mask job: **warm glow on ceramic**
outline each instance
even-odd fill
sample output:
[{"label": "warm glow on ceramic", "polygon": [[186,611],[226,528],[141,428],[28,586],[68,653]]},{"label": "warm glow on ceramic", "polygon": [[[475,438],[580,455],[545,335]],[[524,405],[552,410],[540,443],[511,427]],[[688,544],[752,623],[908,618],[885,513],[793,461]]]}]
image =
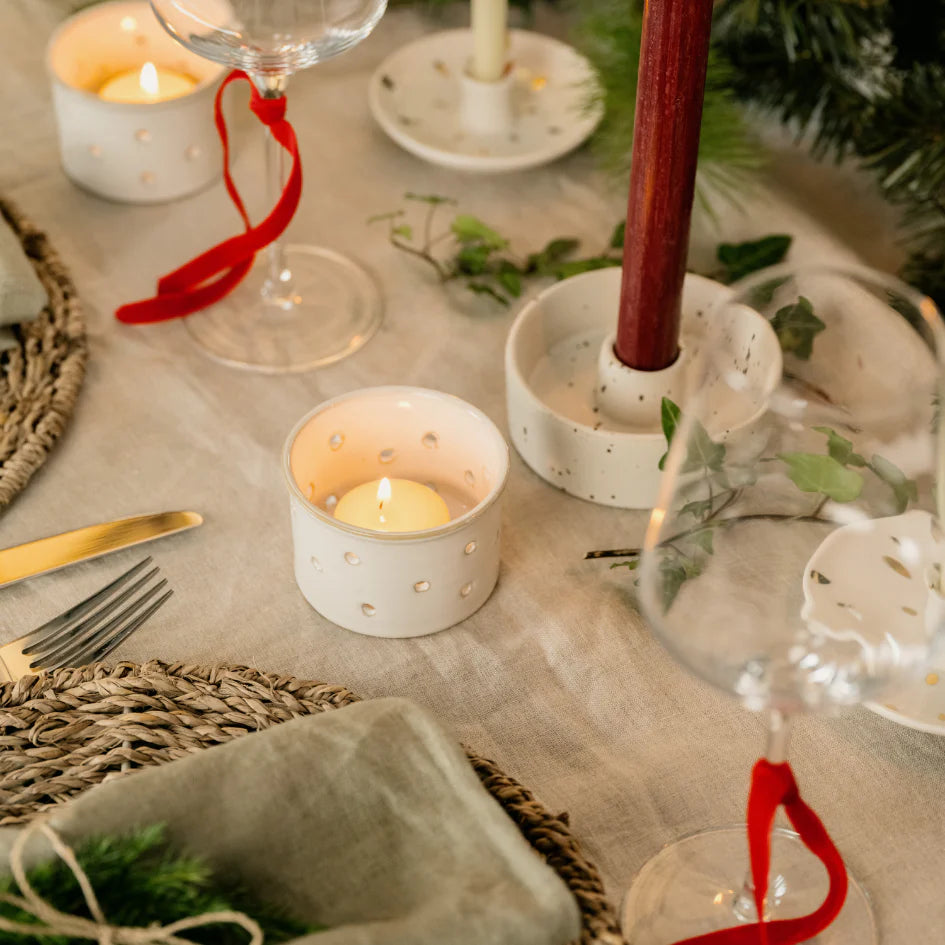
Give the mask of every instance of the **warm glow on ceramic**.
[{"label": "warm glow on ceramic", "polygon": [[156,66],[151,62],[146,62],[139,70],[135,69],[120,73],[104,83],[98,93],[101,98],[107,101],[125,103],[152,103],[180,97],[192,91],[196,83],[191,77],[175,71]]},{"label": "warm glow on ceramic", "polygon": [[450,518],[446,503],[435,491],[422,484],[406,479],[389,479],[385,477],[356,487],[350,491],[338,502],[335,512],[336,519],[355,526],[383,532],[401,532],[416,531],[434,528],[449,522]]}]

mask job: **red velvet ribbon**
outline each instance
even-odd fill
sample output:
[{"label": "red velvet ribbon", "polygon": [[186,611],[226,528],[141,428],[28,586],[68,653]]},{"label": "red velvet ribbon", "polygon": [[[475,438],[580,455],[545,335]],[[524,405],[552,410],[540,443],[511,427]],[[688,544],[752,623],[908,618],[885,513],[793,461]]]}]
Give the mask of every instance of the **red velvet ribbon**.
[{"label": "red velvet ribbon", "polygon": [[[285,118],[286,97],[266,98],[260,94],[245,72],[236,70],[227,75],[215,97],[214,118],[223,149],[225,186],[245,226],[244,232],[217,245],[159,280],[156,296],[121,306],[115,313],[118,320],[132,324],[152,323],[185,316],[217,302],[234,289],[249,271],[256,253],[277,239],[285,230],[296,212],[301,195],[302,181],[300,158],[294,129]],[[251,89],[250,109],[270,131],[274,138],[291,155],[292,165],[283,192],[270,214],[257,226],[253,227],[230,173],[229,140],[221,105],[224,89],[235,80],[247,80]]]},{"label": "red velvet ribbon", "polygon": [[759,917],[764,917],[764,901],[767,894],[770,859],[770,838],[777,808],[783,804],[788,818],[804,844],[825,866],[829,879],[829,889],[823,903],[810,914],[796,918],[759,922],[716,931],[683,940],[675,945],[797,945],[813,938],[831,924],[840,912],[846,897],[848,881],[843,860],[817,815],[800,797],[796,781],[788,763],[774,764],[762,758],[754,766],[748,805],[748,839],[755,900]]}]

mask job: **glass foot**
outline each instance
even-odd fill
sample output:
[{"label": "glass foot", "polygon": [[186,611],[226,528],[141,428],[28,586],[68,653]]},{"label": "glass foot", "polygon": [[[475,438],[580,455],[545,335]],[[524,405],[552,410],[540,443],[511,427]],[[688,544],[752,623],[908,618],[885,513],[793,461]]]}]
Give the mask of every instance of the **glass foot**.
[{"label": "glass foot", "polygon": [[[749,869],[745,826],[702,830],[667,846],[645,864],[635,878],[625,898],[621,918],[623,932],[630,945],[666,945],[707,932],[757,921],[752,897],[744,895],[743,883]],[[776,828],[772,837],[772,872],[767,906],[769,919],[797,917],[811,912],[823,902],[829,884],[824,868],[792,831]],[[812,941],[820,945],[876,945],[878,938],[874,917],[865,891],[851,876],[846,902],[836,921]]]},{"label": "glass foot", "polygon": [[237,367],[268,373],[298,372],[328,364],[354,353],[370,339],[381,323],[382,307],[380,292],[372,277],[355,262],[327,248],[289,245],[284,252],[287,268],[291,274],[290,291],[269,281],[269,258],[261,251],[248,275],[232,294],[215,305],[188,317],[184,322],[195,342],[215,359]]}]

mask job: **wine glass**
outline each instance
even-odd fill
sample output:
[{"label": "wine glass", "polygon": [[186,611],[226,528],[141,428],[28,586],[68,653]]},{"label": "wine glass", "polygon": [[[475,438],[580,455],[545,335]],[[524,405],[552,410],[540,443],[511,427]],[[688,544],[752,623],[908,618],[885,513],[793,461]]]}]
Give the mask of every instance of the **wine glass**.
[{"label": "wine glass", "polygon": [[[769,718],[767,757],[773,764],[786,761],[792,719],[800,712],[822,712],[879,698],[891,687],[923,672],[942,647],[945,610],[940,590],[945,541],[939,527],[942,458],[937,409],[942,381],[943,324],[933,302],[894,278],[865,269],[781,266],[748,277],[705,315],[702,336],[691,345],[692,368],[637,571],[640,603],[656,636],[680,665]],[[705,830],[668,845],[642,868],[624,900],[623,926],[634,945],[663,945],[757,919],[744,826]],[[824,870],[791,830],[774,830],[765,919],[804,916],[822,904],[828,886]],[[867,895],[851,878],[844,909],[815,941],[867,944],[877,940]],[[768,372],[748,367],[769,331],[777,335],[783,359]],[[746,306],[762,314],[747,343],[727,327]]]},{"label": "wine glass", "polygon": [[[214,357],[230,364],[269,373],[305,370],[335,361],[356,351],[372,336],[381,322],[381,296],[372,278],[356,262],[330,249],[304,245],[284,246],[280,238],[258,256],[252,268],[238,288],[220,302],[187,318],[186,325],[197,342]],[[289,74],[342,53],[368,36],[384,12],[387,0],[151,0],[152,9],[170,36],[199,55],[247,73],[262,96],[273,98],[284,96]],[[283,151],[267,130],[266,156],[269,206],[273,206],[283,190]]]}]

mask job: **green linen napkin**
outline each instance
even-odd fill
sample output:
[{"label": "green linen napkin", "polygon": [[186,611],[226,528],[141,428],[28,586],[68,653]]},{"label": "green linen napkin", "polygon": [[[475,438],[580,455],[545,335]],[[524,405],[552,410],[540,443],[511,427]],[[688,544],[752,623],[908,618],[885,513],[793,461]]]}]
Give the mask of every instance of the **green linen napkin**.
[{"label": "green linen napkin", "polygon": [[48,295],[26,255],[18,238],[4,220],[0,217],[0,327],[34,320],[48,302]]},{"label": "green linen napkin", "polygon": [[[175,844],[208,860],[221,874],[233,876],[262,898],[285,906],[301,919],[327,926],[329,931],[296,940],[303,945],[562,945],[579,937],[579,909],[565,885],[531,848],[495,800],[483,788],[459,746],[423,711],[405,699],[382,699],[291,721],[166,765],[100,785],[55,813],[50,823],[71,844],[91,834],[114,833],[157,822],[165,823]],[[17,829],[0,830],[0,854],[6,859]],[[38,837],[29,859],[42,854],[43,839]]]}]

